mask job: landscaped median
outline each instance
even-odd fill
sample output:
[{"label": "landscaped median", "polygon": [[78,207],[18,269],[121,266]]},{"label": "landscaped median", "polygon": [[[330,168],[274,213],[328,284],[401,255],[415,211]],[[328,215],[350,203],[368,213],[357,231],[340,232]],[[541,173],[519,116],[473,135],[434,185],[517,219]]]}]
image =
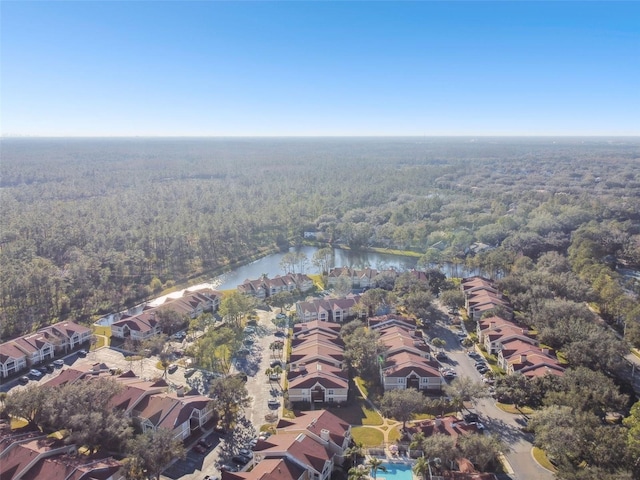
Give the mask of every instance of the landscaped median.
[{"label": "landscaped median", "polygon": [[549,460],[545,452],[541,449],[537,447],[532,447],[532,455],[535,461],[542,467],[554,473],[557,471],[557,470]]}]

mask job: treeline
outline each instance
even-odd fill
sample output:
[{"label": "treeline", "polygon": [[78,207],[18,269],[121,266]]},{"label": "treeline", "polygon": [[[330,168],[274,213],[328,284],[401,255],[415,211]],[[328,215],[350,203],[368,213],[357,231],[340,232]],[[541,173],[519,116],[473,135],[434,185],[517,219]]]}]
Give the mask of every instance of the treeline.
[{"label": "treeline", "polygon": [[[444,262],[470,265],[492,276],[505,275],[519,256],[536,259],[549,250],[564,255],[574,243],[572,235],[588,225],[605,230],[615,224],[615,239],[605,238],[606,248],[597,251],[596,262],[604,265],[627,299],[636,286],[624,283],[612,268],[616,262],[640,266],[640,175],[637,168],[640,151],[638,142],[571,139],[498,139],[481,140],[412,138],[352,139],[3,139],[1,172],[0,307],[3,340],[59,319],[72,318],[81,321],[137,303],[162,288],[300,239],[304,230],[320,230],[353,248],[375,246],[409,249],[423,253],[422,266],[435,266]],[[475,241],[499,248],[472,256],[468,251]],[[596,300],[608,298],[602,287]],[[610,316],[620,316],[614,306]]]}]

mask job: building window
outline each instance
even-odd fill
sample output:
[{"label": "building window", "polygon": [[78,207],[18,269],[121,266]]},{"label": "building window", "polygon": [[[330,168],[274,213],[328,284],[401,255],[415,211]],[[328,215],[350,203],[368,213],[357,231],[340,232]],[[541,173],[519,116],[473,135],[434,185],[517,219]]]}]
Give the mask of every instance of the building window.
[{"label": "building window", "polygon": [[403,384],[405,383],[405,378],[398,378],[398,382],[396,383]]},{"label": "building window", "polygon": [[327,393],[329,395],[334,395],[334,390],[330,389],[329,389]]}]

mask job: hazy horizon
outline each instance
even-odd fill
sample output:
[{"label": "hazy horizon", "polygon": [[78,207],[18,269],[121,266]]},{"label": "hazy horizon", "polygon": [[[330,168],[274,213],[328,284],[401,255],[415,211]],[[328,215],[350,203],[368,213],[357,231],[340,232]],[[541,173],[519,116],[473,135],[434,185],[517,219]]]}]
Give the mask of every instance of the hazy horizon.
[{"label": "hazy horizon", "polygon": [[2,64],[0,83],[3,137],[390,137],[640,136],[640,63],[634,60],[640,50],[640,2],[109,2],[24,2],[3,0],[0,32]]}]

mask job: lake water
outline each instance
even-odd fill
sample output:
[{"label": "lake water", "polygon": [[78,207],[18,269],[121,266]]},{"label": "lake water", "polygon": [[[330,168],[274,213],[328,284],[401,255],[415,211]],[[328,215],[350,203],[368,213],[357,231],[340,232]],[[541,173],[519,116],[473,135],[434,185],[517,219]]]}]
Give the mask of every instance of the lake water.
[{"label": "lake water", "polygon": [[[347,250],[334,248],[333,267],[340,267],[346,266],[358,269],[369,267],[379,270],[394,268],[398,271],[405,271],[416,267],[418,258],[384,253]],[[249,264],[239,267],[216,278],[211,283],[221,290],[235,289],[237,285],[241,284],[247,279],[257,279],[263,274],[267,274],[270,278],[287,273],[282,270],[280,263],[285,253],[278,253],[269,255]],[[310,274],[316,274],[320,272],[312,263],[313,256],[318,247],[304,246],[297,248],[291,247],[290,252],[298,251],[304,253],[307,257],[308,261],[303,273]],[[465,276],[478,275],[479,271],[470,271],[461,266],[444,265],[441,270],[448,276]]]},{"label": "lake water", "polygon": [[[358,269],[369,267],[380,270],[392,268],[402,271],[415,268],[418,258],[372,252],[357,252],[350,250],[334,249],[333,267],[340,267],[347,266]],[[287,273],[282,270],[280,263],[285,253],[278,253],[269,255],[249,264],[239,267],[216,278],[212,283],[218,285],[218,289],[223,290],[234,289],[248,279],[258,279],[262,274],[266,274],[270,277]],[[304,246],[299,248],[291,247],[290,252],[298,251],[306,254],[308,261],[303,273],[310,274],[315,274],[320,272],[312,263],[313,255],[319,249],[316,247]]]},{"label": "lake water", "polygon": [[[269,255],[251,263],[237,268],[202,284],[189,287],[191,291],[203,288],[212,288],[220,290],[233,290],[247,279],[257,279],[263,274],[267,274],[271,278],[278,274],[282,275],[286,273],[281,268],[280,263],[285,253],[281,252]],[[339,267],[346,266],[358,269],[369,267],[379,270],[394,268],[398,271],[402,272],[416,267],[418,258],[384,253],[355,251],[336,248],[333,252],[333,267]],[[308,261],[303,273],[311,274],[320,273],[312,263],[313,256],[319,247],[304,246],[290,248],[290,252],[303,252],[307,257]],[[144,305],[156,306],[161,304],[168,298],[180,298],[186,290],[181,290],[152,300],[129,310],[128,314],[138,314]],[[461,266],[456,267],[445,264],[441,270],[448,276],[466,276],[477,275],[478,271],[469,271]],[[117,319],[113,313],[100,319],[97,324],[107,326]]]}]

